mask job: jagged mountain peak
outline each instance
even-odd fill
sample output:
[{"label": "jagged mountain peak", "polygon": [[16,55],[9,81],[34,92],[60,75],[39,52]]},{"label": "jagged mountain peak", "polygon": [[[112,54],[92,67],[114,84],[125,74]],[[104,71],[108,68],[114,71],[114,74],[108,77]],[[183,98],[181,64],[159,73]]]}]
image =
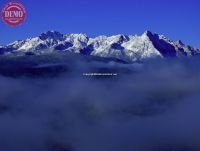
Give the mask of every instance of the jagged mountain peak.
[{"label": "jagged mountain peak", "polygon": [[38,54],[49,52],[60,51],[67,51],[89,55],[98,56],[102,57],[115,58],[127,61],[133,61],[140,60],[148,58],[161,57],[168,57],[187,56],[191,56],[195,55],[200,54],[200,50],[184,44],[182,41],[175,41],[171,40],[165,36],[157,34],[147,30],[141,35],[129,35],[129,36],[121,34],[110,36],[103,36],[103,35],[92,38],[89,37],[85,34],[80,33],[74,34],[63,34],[56,31],[53,30],[42,33],[40,36],[33,38],[28,38],[30,39],[16,41],[8,45],[0,47],[0,54],[11,53],[16,53],[20,52],[20,56],[29,51]]},{"label": "jagged mountain peak", "polygon": [[164,35],[152,32],[148,30],[146,30],[143,34],[143,36],[146,36],[151,39],[151,38],[155,37],[153,38],[158,38],[166,41],[171,42],[172,40],[168,38]]},{"label": "jagged mountain peak", "polygon": [[61,33],[56,31],[50,30],[52,31],[48,31],[43,33],[38,37],[42,40],[52,39],[57,40],[63,40],[64,39],[64,35]]},{"label": "jagged mountain peak", "polygon": [[151,30],[146,30],[143,34],[143,36],[151,37],[152,36],[163,36],[164,38],[164,35],[160,35],[156,33],[149,31]]},{"label": "jagged mountain peak", "polygon": [[120,34],[116,35],[109,37],[109,39],[114,43],[123,44],[121,43],[126,42],[130,40],[130,39],[127,35]]},{"label": "jagged mountain peak", "polygon": [[150,39],[154,37],[155,38],[159,38],[157,39],[163,40],[169,43],[175,43],[180,45],[181,46],[185,46],[185,44],[180,40],[178,40],[174,41],[170,39],[164,35],[156,33],[150,32],[152,31],[146,30],[148,31],[145,31],[143,35],[145,35],[149,37]]},{"label": "jagged mountain peak", "polygon": [[84,33],[70,33],[72,34],[67,34],[67,36],[76,37],[89,37]]},{"label": "jagged mountain peak", "polygon": [[77,41],[87,43],[89,39],[89,38],[86,34],[80,33],[71,33],[73,34],[69,34],[65,35],[65,41],[73,41],[71,42]]},{"label": "jagged mountain peak", "polygon": [[182,46],[185,44],[180,40],[178,40],[177,43]]},{"label": "jagged mountain peak", "polygon": [[150,37],[159,36],[161,36],[156,33],[151,32],[150,30],[146,30],[141,36],[142,39],[145,40],[150,40]]},{"label": "jagged mountain peak", "polygon": [[144,35],[155,34],[149,30],[147,30],[142,34]]}]

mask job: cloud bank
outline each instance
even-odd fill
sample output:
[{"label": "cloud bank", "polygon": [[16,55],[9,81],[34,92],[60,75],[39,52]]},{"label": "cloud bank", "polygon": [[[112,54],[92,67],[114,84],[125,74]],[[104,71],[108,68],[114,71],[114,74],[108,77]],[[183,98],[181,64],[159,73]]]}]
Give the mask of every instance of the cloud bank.
[{"label": "cloud bank", "polygon": [[[173,60],[162,60],[148,61],[143,64],[124,65],[120,65],[118,72],[118,76],[114,78],[101,78],[85,77],[80,74],[75,73],[68,75],[68,73],[55,77],[36,78],[26,77],[11,78],[3,76],[0,77],[0,150],[7,151],[25,150],[32,151],[103,151],[173,151],[196,151],[200,150],[199,139],[200,141],[200,123],[199,118],[200,112],[199,108],[200,104],[200,78],[200,72],[199,68],[200,62],[198,58],[193,59]],[[86,68],[76,66],[78,72]],[[87,65],[92,65],[89,61]]]}]

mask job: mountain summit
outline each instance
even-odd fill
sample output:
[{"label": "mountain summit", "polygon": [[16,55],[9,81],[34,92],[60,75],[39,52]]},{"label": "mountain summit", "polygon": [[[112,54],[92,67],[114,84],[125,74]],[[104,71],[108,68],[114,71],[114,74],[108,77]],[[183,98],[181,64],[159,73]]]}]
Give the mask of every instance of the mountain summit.
[{"label": "mountain summit", "polygon": [[81,53],[79,54],[96,56],[108,58],[114,58],[130,62],[135,61],[151,58],[162,57],[160,58],[169,57],[192,56],[200,54],[200,50],[184,44],[182,41],[174,41],[162,35],[156,34],[149,31],[145,31],[142,35],[128,35],[100,36],[92,38],[87,37],[85,34],[63,34],[59,32],[55,31],[49,31],[44,33],[43,33],[37,37],[24,40],[19,40],[5,46],[0,46],[0,55],[6,55],[12,54],[21,55],[32,54],[39,55],[44,53],[59,52],[59,51],[66,52]]}]

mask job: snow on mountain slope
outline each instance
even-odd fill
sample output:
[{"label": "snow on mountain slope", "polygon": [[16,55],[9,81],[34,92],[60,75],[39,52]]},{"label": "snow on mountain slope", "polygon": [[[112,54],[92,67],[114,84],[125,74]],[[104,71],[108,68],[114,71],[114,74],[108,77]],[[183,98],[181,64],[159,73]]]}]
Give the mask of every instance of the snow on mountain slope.
[{"label": "snow on mountain slope", "polygon": [[162,57],[162,56],[154,47],[148,37],[146,33],[146,32],[141,36],[131,36],[119,35],[108,37],[104,36],[100,36],[96,38],[92,39],[90,39],[89,44],[94,46],[94,50],[91,54],[91,55],[105,57],[117,58],[119,59],[131,61],[135,61],[139,59],[149,58],[156,57]]},{"label": "snow on mountain slope", "polygon": [[71,35],[66,35],[65,38],[65,42],[71,43],[72,45],[69,50],[71,50],[71,51],[76,53],[80,53],[80,50],[87,46],[87,45],[89,38],[84,34],[69,34]]},{"label": "snow on mountain slope", "polygon": [[42,33],[39,37],[31,38],[24,40],[16,41],[8,45],[8,47],[10,47],[14,48],[13,51],[18,52],[26,52],[40,50],[50,48],[59,44],[60,43],[64,40],[64,35],[61,34],[61,33],[53,31],[49,31],[45,33]]},{"label": "snow on mountain slope", "polygon": [[99,36],[94,38],[90,38],[83,34],[73,34],[65,35],[55,31],[50,31],[43,33],[37,37],[24,40],[19,40],[0,48],[0,54],[13,53],[22,55],[28,53],[39,54],[56,51],[69,51],[75,53],[80,53],[85,55],[89,55],[109,58],[113,58],[120,59],[126,61],[134,61],[141,60],[149,58],[161,57],[168,57],[191,56],[198,55],[200,52],[200,50],[184,44],[180,41],[173,41],[162,35],[155,34],[148,31],[144,32],[141,36],[136,35],[132,35],[128,36],[124,35],[104,36]]},{"label": "snow on mountain slope", "polygon": [[158,57],[162,57],[162,55],[154,46],[150,40],[147,34],[147,33],[146,31],[143,35],[139,36],[129,36],[130,40],[127,42],[121,45],[126,48],[126,49],[131,51],[130,56],[130,58],[134,58],[134,55],[138,56],[139,59],[151,58]]},{"label": "snow on mountain slope", "polygon": [[117,35],[115,36],[108,37],[104,36],[100,36],[96,38],[90,40],[88,44],[93,46],[94,49],[93,50],[91,54],[91,55],[103,57],[108,57],[120,59],[126,60],[128,56],[129,51],[125,49],[122,45],[123,43],[128,41],[129,39],[129,37],[122,35]]}]

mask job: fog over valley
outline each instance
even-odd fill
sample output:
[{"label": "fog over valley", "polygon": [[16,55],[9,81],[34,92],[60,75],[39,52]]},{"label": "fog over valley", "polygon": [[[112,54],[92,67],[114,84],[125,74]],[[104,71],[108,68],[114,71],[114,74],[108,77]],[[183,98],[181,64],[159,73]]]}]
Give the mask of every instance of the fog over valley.
[{"label": "fog over valley", "polygon": [[[122,63],[115,60],[93,59],[82,57],[75,59],[71,56],[64,61],[61,56],[54,57],[53,58],[44,56],[40,58],[32,56],[24,58],[1,58],[0,77],[0,144],[1,150],[6,151],[24,150],[33,151],[103,151],[167,151],[196,151],[200,150],[199,139],[200,141],[200,128],[199,115],[200,97],[199,93],[200,89],[200,72],[199,68],[200,63],[199,58],[165,59],[156,59],[130,64]],[[117,73],[117,76],[84,76],[85,71],[86,73],[97,72],[106,72]]]}]

